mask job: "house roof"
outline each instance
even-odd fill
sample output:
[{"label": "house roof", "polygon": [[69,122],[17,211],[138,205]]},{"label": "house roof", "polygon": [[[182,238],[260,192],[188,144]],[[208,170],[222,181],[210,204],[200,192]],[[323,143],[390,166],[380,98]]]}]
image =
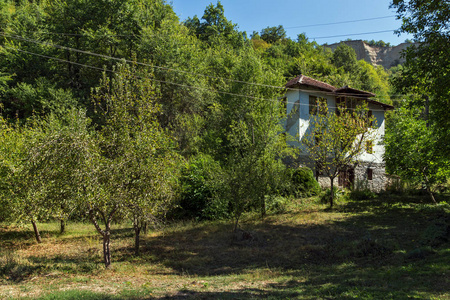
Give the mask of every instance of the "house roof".
[{"label": "house roof", "polygon": [[346,95],[348,95],[349,94],[353,96],[366,97],[375,97],[376,95],[370,92],[360,90],[348,87],[349,86],[345,86],[343,87],[335,90],[335,93],[339,95],[341,94]]},{"label": "house roof", "polygon": [[311,87],[326,91],[333,92],[337,89],[335,87],[322,81],[316,80],[304,75],[300,75],[295,78],[289,81],[285,86],[287,88],[291,88],[303,86]]},{"label": "house roof", "polygon": [[313,79],[304,75],[300,75],[286,83],[285,87],[288,88],[304,87],[315,88],[324,91],[331,92],[337,96],[348,96],[358,98],[365,100],[369,103],[382,106],[385,109],[394,109],[394,106],[374,100],[368,98],[377,96],[370,92],[360,90],[352,88],[345,86],[341,88],[337,88],[331,85],[321,81]]}]

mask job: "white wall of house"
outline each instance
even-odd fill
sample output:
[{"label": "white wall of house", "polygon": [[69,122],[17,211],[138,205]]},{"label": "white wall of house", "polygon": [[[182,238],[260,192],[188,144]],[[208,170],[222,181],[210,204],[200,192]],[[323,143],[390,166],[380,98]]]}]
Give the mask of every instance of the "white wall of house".
[{"label": "white wall of house", "polygon": [[381,106],[370,103],[369,106],[369,110],[372,110],[373,115],[375,119],[376,124],[375,125],[375,129],[370,131],[370,133],[373,138],[373,149],[372,154],[365,152],[359,157],[360,161],[370,163],[375,163],[380,164],[384,162],[383,157],[385,152],[385,148],[383,142],[385,130],[385,111]]},{"label": "white wall of house", "polygon": [[315,96],[318,98],[322,98],[327,99],[327,104],[330,111],[334,111],[334,107],[336,107],[335,97],[319,91],[310,91],[290,90],[286,93],[287,107],[287,115],[289,120],[290,117],[295,118],[295,123],[287,129],[287,133],[294,139],[288,143],[292,146],[298,147],[300,150],[300,154],[307,154],[307,150],[305,145],[301,143],[302,138],[304,137],[309,128],[309,121],[310,117],[309,112],[309,96]]},{"label": "white wall of house", "polygon": [[[321,91],[310,91],[290,90],[286,93],[287,109],[287,114],[290,125],[287,129],[287,133],[294,138],[288,143],[292,146],[300,148],[300,155],[307,155],[307,151],[306,146],[301,143],[302,138],[304,137],[309,128],[310,119],[309,110],[309,95],[327,99],[327,104],[329,108],[329,111],[334,111],[336,106],[336,101],[335,96],[319,92]],[[376,122],[376,129],[369,131],[373,139],[373,149],[372,153],[365,152],[360,156],[360,160],[363,162],[378,164],[383,163],[384,149],[383,141],[385,129],[385,111],[381,106],[371,103],[369,105],[369,110],[371,110]]]}]

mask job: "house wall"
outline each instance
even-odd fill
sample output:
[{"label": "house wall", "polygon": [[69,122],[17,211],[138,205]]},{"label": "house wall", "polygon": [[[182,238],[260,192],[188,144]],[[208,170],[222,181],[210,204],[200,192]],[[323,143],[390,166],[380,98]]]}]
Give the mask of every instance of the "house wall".
[{"label": "house wall", "polygon": [[370,134],[373,139],[373,152],[374,153],[370,154],[365,151],[358,159],[363,162],[372,163],[383,164],[384,162],[383,157],[385,152],[385,148],[383,144],[384,135],[385,129],[385,112],[383,108],[379,106],[373,104],[369,104],[369,110],[372,110],[373,115],[375,119],[375,130],[370,130]]},{"label": "house wall", "polygon": [[[354,187],[357,189],[369,189],[375,192],[379,192],[385,189],[387,185],[388,180],[387,176],[385,172],[385,163],[361,162],[354,167],[355,177]],[[300,167],[307,167],[313,170],[313,173],[316,174],[315,165],[314,161],[311,160],[307,154],[302,154],[297,157],[296,161],[292,160],[286,163],[290,166],[295,168]],[[322,188],[329,188],[331,185],[329,177],[323,176],[319,176],[318,181]],[[372,179],[369,181],[368,174],[368,169],[372,169]],[[334,186],[339,187],[338,182],[338,177],[336,177],[334,181]]]},{"label": "house wall", "polygon": [[309,95],[327,99],[327,104],[330,108],[329,111],[334,111],[334,107],[336,106],[335,97],[331,95],[328,95],[319,91],[311,91],[289,90],[286,95],[287,105],[287,122],[286,131],[292,138],[292,140],[288,142],[290,146],[298,147],[301,153],[307,153],[307,149],[305,145],[300,142],[305,136],[309,128]]},{"label": "house wall", "polygon": [[[336,106],[336,101],[334,95],[328,95],[319,91],[311,91],[289,90],[286,95],[287,105],[287,111],[286,132],[293,138],[288,143],[292,146],[300,148],[300,154],[297,160],[288,162],[288,164],[295,167],[306,166],[310,168],[315,172],[315,164],[308,156],[306,146],[300,143],[309,129],[309,95],[327,99],[327,104],[329,107],[329,111],[334,111]],[[364,152],[359,158],[360,163],[355,168],[355,186],[360,188],[366,187],[374,191],[378,192],[384,189],[387,181],[383,157],[385,152],[383,142],[385,127],[385,122],[384,109],[377,105],[370,103],[368,108],[371,110],[376,122],[375,127],[370,133],[373,140],[373,153]],[[319,176],[319,182],[322,187],[330,187],[330,181],[328,177]],[[367,180],[368,169],[372,169],[372,180]],[[336,177],[335,185],[338,186],[338,181]]]}]

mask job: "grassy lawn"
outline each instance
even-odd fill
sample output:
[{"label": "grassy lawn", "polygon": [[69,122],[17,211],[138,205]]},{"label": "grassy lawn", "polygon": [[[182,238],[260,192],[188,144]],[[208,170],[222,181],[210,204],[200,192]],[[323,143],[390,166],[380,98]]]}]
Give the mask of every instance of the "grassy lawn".
[{"label": "grassy lawn", "polygon": [[403,299],[407,298],[426,299],[450,299],[450,209],[448,204],[432,205],[420,203],[428,199],[384,196],[374,200],[339,203],[332,212],[312,198],[293,201],[282,213],[268,215],[263,221],[254,215],[246,216],[240,226],[247,234],[233,235],[231,221],[198,223],[192,222],[172,224],[160,230],[154,230],[143,236],[141,257],[133,256],[133,232],[129,224],[116,225],[112,237],[112,269],[104,270],[102,262],[102,247],[100,237],[89,223],[69,224],[65,235],[58,235],[58,223],[40,224],[44,243],[36,245],[31,228],[19,228],[0,225],[0,298],[79,299],[239,299],[258,298],[281,299]]}]

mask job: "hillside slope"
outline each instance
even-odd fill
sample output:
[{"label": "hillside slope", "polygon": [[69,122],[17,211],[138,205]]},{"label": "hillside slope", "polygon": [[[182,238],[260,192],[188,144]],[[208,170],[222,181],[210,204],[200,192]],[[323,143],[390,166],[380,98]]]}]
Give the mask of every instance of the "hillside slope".
[{"label": "hillside slope", "polygon": [[[370,46],[361,40],[354,40],[352,41],[342,41],[346,44],[354,49],[357,55],[357,60],[363,59],[368,62],[375,66],[380,65],[387,69],[396,65],[404,63],[404,59],[401,56],[402,51],[414,44],[407,43],[403,43],[393,47],[382,47]],[[334,43],[336,44],[326,45],[326,47],[330,48],[334,51],[340,43]]]}]

